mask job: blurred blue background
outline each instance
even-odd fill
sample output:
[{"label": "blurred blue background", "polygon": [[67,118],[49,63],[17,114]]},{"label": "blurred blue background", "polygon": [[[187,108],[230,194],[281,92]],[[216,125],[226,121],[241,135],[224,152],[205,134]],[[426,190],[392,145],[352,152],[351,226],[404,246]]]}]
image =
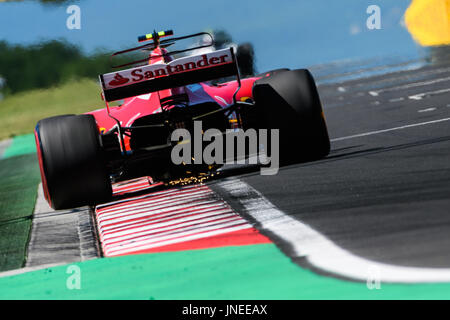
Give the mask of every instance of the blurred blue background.
[{"label": "blurred blue background", "polygon": [[[4,40],[11,44],[27,45],[53,39],[65,39],[69,42],[80,46],[85,53],[90,54],[99,49],[112,51],[136,45],[136,36],[156,30],[174,29],[176,35],[183,35],[211,29],[222,29],[228,32],[236,43],[251,42],[255,48],[257,70],[261,72],[279,67],[298,68],[334,61],[375,58],[380,57],[400,57],[408,59],[414,59],[420,56],[422,49],[415,43],[403,24],[403,15],[410,2],[409,0],[316,0],[240,1],[236,0],[220,1],[174,1],[134,0],[127,1],[111,0],[82,1],[69,1],[59,5],[46,5],[33,1],[0,3],[0,40]],[[65,11],[70,4],[75,4],[81,7],[81,30],[70,30],[66,28],[66,21],[69,16]],[[367,6],[377,4],[381,9],[381,30],[370,30],[365,26],[369,16],[366,12]]]}]

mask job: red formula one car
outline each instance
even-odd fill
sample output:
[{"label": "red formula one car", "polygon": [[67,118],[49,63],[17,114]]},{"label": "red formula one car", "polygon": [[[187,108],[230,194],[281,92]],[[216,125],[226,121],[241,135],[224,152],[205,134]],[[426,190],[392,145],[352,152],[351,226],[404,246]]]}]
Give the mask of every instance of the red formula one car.
[{"label": "red formula one car", "polygon": [[[189,56],[185,53],[214,45],[211,34],[202,33],[181,37],[163,38],[174,34],[171,30],[138,37],[139,41],[149,41],[138,47],[114,53],[112,57],[138,50],[147,50],[151,54],[144,59],[116,66],[120,69],[100,76],[102,97],[106,104],[105,108],[80,115],[63,115],[40,120],[35,127],[36,144],[45,196],[51,206],[56,209],[92,205],[109,200],[112,196],[112,182],[143,176],[150,176],[161,181],[200,171],[215,170],[218,166],[195,163],[174,164],[171,160],[171,152],[175,146],[189,141],[172,141],[171,136],[175,129],[184,128],[190,132],[194,131],[194,122],[201,121],[203,132],[212,127],[225,134],[231,131],[253,129],[279,129],[279,144],[277,148],[281,165],[317,160],[326,156],[330,149],[330,143],[319,96],[313,78],[308,70],[302,69],[297,70],[279,69],[243,79],[240,75],[233,47]],[[210,37],[210,43],[186,49],[169,52],[166,48],[178,41],[196,37]],[[121,101],[120,106],[109,106],[110,101]],[[264,150],[270,153],[271,146],[269,142]],[[214,80],[225,79],[221,84]]]}]

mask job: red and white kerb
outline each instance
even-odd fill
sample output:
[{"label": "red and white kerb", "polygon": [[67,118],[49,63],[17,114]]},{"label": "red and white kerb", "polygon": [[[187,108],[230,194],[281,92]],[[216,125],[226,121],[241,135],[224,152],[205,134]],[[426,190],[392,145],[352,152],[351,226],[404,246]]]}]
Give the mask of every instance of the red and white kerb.
[{"label": "red and white kerb", "polygon": [[[202,185],[175,188],[134,197],[98,206],[95,210],[102,248],[105,256],[116,256],[137,253],[143,253],[197,249],[231,245],[241,245],[271,242],[259,233],[246,220],[241,217],[225,202],[216,195],[208,186]],[[128,185],[114,186],[115,194],[148,188],[150,181],[143,180],[135,180]]]}]

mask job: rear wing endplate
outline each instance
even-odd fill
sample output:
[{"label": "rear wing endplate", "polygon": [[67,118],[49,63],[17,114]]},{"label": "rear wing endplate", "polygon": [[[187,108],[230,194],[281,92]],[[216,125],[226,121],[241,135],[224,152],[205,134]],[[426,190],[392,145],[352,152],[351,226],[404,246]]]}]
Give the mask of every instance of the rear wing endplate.
[{"label": "rear wing endplate", "polygon": [[99,76],[105,101],[107,102],[119,100],[130,97],[166,89],[174,88],[204,81],[235,75],[239,78],[239,72],[233,48],[229,48],[198,55],[179,58],[167,63],[158,63],[150,65],[141,66],[105,74]]}]

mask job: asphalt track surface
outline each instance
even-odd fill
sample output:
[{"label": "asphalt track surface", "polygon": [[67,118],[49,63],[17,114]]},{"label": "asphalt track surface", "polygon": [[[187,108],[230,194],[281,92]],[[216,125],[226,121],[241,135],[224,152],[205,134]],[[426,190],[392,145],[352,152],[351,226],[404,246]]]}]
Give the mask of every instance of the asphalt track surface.
[{"label": "asphalt track surface", "polygon": [[[340,247],[362,258],[391,265],[436,268],[450,268],[450,64],[427,65],[418,69],[402,71],[334,84],[326,84],[319,87],[332,145],[331,153],[327,158],[313,163],[300,164],[282,168],[276,176],[260,176],[259,171],[228,173],[251,186],[287,215],[312,227]],[[289,252],[288,244],[273,239],[284,252]],[[233,201],[222,192],[222,196],[233,206]],[[216,181],[210,185],[220,193],[220,188],[214,188]]]}]

